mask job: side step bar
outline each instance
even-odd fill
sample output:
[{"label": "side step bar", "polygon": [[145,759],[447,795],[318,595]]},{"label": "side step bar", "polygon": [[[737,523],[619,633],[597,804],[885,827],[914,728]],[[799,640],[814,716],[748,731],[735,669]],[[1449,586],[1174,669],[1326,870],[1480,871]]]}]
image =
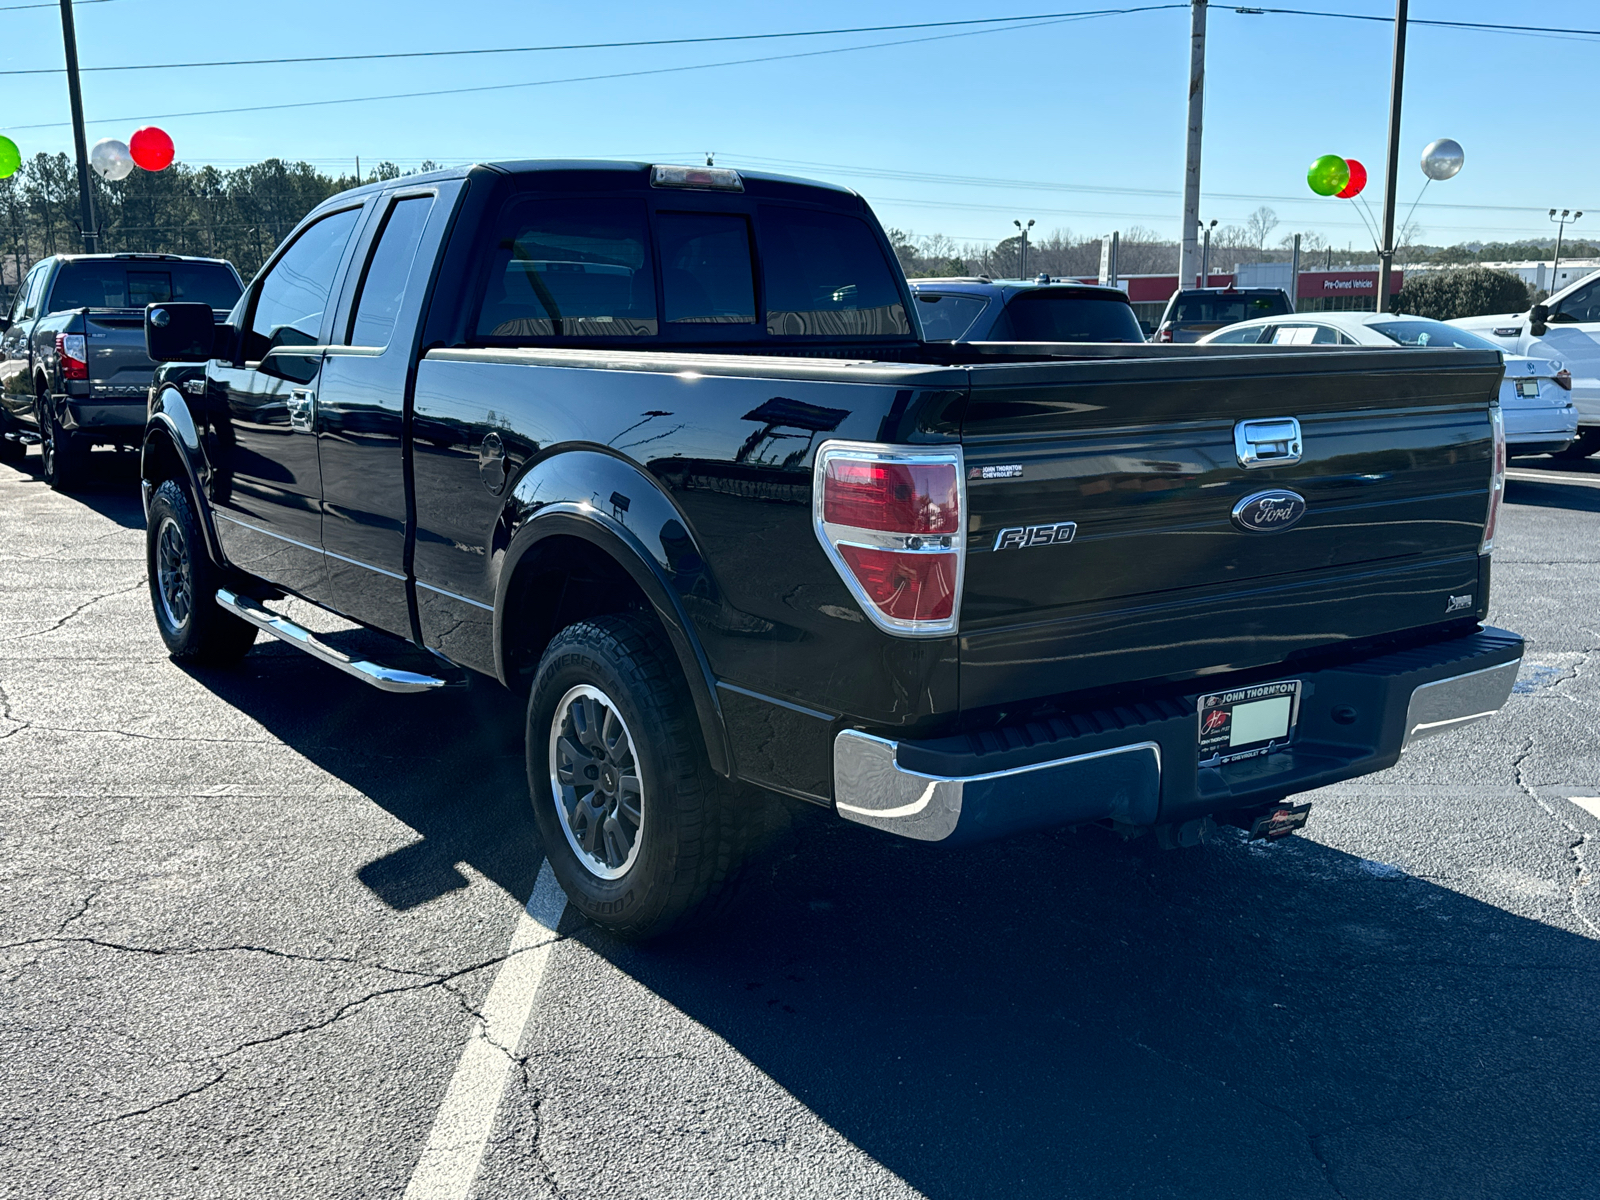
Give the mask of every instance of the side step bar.
[{"label": "side step bar", "polygon": [[226,589],[218,589],[215,601],[225,610],[277,638],[350,675],[383,691],[397,693],[427,692],[449,686],[448,681],[432,676],[387,667],[365,660],[356,660],[318,640],[312,632],[269,610],[255,601]]}]

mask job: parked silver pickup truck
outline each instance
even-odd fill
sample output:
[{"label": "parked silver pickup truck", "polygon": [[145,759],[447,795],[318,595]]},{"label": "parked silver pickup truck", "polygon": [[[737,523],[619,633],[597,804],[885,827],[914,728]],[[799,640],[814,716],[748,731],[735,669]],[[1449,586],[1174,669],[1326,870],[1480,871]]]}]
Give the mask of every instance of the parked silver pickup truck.
[{"label": "parked silver pickup truck", "polygon": [[30,443],[41,445],[45,480],[58,489],[70,488],[83,476],[88,452],[94,444],[138,445],[142,435],[148,392],[156,364],[145,353],[143,327],[145,305],[175,301],[202,302],[223,318],[243,293],[239,275],[228,261],[156,254],[50,256],[38,262],[24,279],[10,313],[0,318],[0,459],[19,461]]}]

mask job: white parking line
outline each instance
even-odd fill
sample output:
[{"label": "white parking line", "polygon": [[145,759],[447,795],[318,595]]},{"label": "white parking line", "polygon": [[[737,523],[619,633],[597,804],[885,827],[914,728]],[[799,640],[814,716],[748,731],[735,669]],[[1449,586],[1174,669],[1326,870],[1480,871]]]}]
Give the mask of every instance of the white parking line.
[{"label": "white parking line", "polygon": [[547,860],[541,866],[532,895],[515,929],[508,954],[500,967],[481,1010],[482,1017],[464,1049],[421,1156],[404,1193],[404,1200],[465,1200],[476,1178],[513,1063],[511,1056],[519,1042],[552,950],[566,901]]},{"label": "white parking line", "polygon": [[1570,797],[1570,801],[1595,817],[1600,818],[1600,797]]}]

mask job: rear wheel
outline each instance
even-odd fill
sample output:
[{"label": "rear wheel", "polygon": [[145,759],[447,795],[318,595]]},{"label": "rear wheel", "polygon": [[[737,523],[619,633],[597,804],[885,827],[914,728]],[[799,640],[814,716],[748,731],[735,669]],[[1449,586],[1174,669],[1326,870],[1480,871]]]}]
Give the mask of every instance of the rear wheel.
[{"label": "rear wheel", "polygon": [[1589,428],[1580,431],[1576,440],[1566,449],[1552,454],[1553,458],[1566,461],[1586,459],[1600,449],[1600,428]]},{"label": "rear wheel", "polygon": [[255,641],[256,628],[215,604],[215,591],[224,581],[207,553],[194,511],[182,486],[170,479],[157,488],[151,500],[147,529],[148,576],[153,607],[160,633],[173,659],[205,665],[225,665],[238,661]]},{"label": "rear wheel", "polygon": [[660,631],[649,621],[633,614],[613,614],[577,623],[556,634],[541,659],[529,703],[526,748],[530,789],[546,854],[571,903],[592,921],[630,939],[645,939],[662,934],[707,911],[736,868],[742,840],[739,802],[731,787],[709,768],[691,699]]},{"label": "rear wheel", "polygon": [[71,490],[81,482],[87,468],[88,446],[82,439],[62,428],[56,418],[54,408],[47,394],[40,392],[36,398],[35,409],[41,441],[42,473],[45,482],[57,491]]}]

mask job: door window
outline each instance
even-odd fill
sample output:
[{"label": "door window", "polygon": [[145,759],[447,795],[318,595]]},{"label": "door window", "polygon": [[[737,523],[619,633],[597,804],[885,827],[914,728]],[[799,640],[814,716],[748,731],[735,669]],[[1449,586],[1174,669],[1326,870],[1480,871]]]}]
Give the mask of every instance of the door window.
[{"label": "door window", "polygon": [[381,348],[389,344],[399,317],[408,281],[433,201],[432,196],[402,198],[392,206],[368,264],[357,301],[348,344]]},{"label": "door window", "polygon": [[754,278],[748,223],[743,216],[705,213],[661,213],[659,219],[663,280],[664,318],[667,323],[694,324],[754,324],[756,317]]},{"label": "door window", "polygon": [[41,296],[46,278],[49,273],[49,267],[47,263],[35,267],[29,278],[29,282],[26,292],[26,305],[23,316],[26,320],[38,316],[41,302]]},{"label": "door window", "polygon": [[1575,290],[1562,300],[1551,312],[1551,320],[1562,323],[1573,322],[1600,322],[1600,280]]},{"label": "door window", "polygon": [[281,346],[305,346],[319,343],[323,318],[343,254],[361,210],[357,208],[331,214],[305,229],[268,272],[259,289],[244,343],[245,360],[258,362],[269,350]]}]

